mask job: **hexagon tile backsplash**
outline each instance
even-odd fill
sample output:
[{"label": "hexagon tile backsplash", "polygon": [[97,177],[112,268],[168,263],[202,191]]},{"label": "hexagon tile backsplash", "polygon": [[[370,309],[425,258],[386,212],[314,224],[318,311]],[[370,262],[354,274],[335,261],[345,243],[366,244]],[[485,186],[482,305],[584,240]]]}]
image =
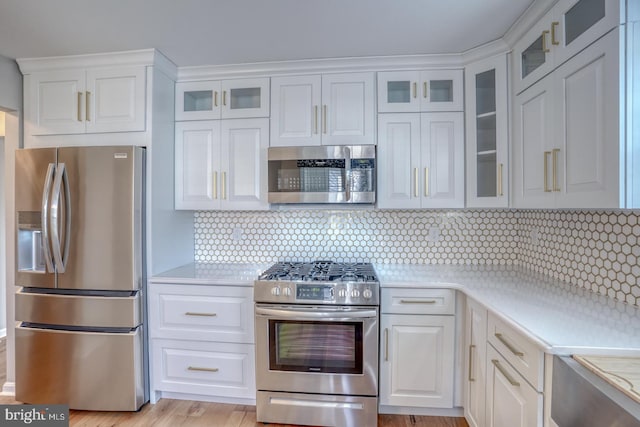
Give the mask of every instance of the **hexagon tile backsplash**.
[{"label": "hexagon tile backsplash", "polygon": [[640,211],[606,211],[490,210],[370,210],[287,210],[260,212],[201,211],[195,213],[195,261],[200,262],[229,262],[270,263],[283,260],[307,260],[326,259],[347,262],[434,264],[489,264],[520,265],[553,277],[634,305],[640,304]]}]

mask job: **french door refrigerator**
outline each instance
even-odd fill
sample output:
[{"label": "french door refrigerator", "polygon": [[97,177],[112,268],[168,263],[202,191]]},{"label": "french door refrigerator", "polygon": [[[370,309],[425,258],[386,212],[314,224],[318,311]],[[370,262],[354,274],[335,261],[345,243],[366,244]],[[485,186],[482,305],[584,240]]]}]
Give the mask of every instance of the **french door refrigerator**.
[{"label": "french door refrigerator", "polygon": [[16,400],[34,404],[67,404],[71,409],[92,410],[138,410],[148,399],[148,384],[145,324],[144,221],[144,148],[115,146],[111,147],[66,147],[17,150],[16,155],[17,260],[15,305],[16,327]]}]

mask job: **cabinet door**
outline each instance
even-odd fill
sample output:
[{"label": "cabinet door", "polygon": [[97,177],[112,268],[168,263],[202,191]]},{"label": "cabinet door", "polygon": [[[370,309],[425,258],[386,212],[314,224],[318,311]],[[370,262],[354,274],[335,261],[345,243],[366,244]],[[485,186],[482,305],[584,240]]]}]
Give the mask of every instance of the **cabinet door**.
[{"label": "cabinet door", "polygon": [[561,0],[553,7],[554,15],[553,20],[550,24],[551,40],[552,48],[556,49],[555,56],[556,66],[560,65],[573,56],[578,53],[619,24],[624,23],[620,15],[620,1],[614,0]]},{"label": "cabinet door", "polygon": [[419,84],[420,80],[420,72],[416,71],[398,71],[396,72],[379,72],[377,76],[378,80],[378,112],[420,112]]},{"label": "cabinet door", "polygon": [[85,96],[85,109],[86,131],[90,133],[139,131],[145,131],[146,87],[146,67],[141,66],[137,67],[124,67],[104,69],[89,69],[86,74],[87,78]]},{"label": "cabinet door", "polygon": [[465,78],[466,96],[466,169],[467,183],[466,187],[467,207],[508,207],[508,145],[506,55],[501,55],[472,64],[466,68]]},{"label": "cabinet door", "polygon": [[463,113],[422,113],[421,118],[421,160],[422,168],[419,173],[421,177],[419,184],[419,193],[422,200],[422,207],[437,208],[459,208],[464,207],[464,138]]},{"label": "cabinet door", "polygon": [[554,69],[554,60],[553,55],[556,49],[552,49],[551,38],[551,23],[553,19],[552,11],[548,11],[514,46],[513,65],[513,78],[515,89],[515,93],[518,94]]},{"label": "cabinet door", "polygon": [[492,346],[487,345],[487,381],[486,392],[487,406],[486,423],[487,427],[542,427],[542,405],[543,401],[542,394],[537,393],[505,360]]},{"label": "cabinet door", "polygon": [[420,99],[420,111],[428,112],[435,111],[463,111],[463,105],[464,101],[463,94],[463,70],[433,70],[429,71],[423,71],[420,76],[420,87],[418,91]]},{"label": "cabinet door", "polygon": [[378,208],[419,208],[421,204],[421,199],[419,194],[420,188],[418,176],[421,170],[420,157],[420,116],[417,112],[413,114],[379,114],[378,119],[378,130],[379,134],[378,149]]},{"label": "cabinet door", "polygon": [[513,118],[514,128],[514,152],[513,159],[515,163],[513,168],[514,198],[515,207],[522,208],[546,208],[555,206],[555,194],[552,190],[553,177],[551,172],[553,168],[553,141],[555,129],[554,118],[554,103],[555,97],[552,76],[548,76],[541,81],[515,97]]},{"label": "cabinet door", "polygon": [[381,315],[382,345],[380,359],[380,405],[440,408],[451,408],[453,404],[454,320],[454,316],[398,315]]},{"label": "cabinet door", "polygon": [[620,148],[619,125],[619,30],[614,30],[554,71],[556,88],[555,117],[558,122],[553,163],[558,167],[554,173],[557,183],[553,188],[559,195],[557,199],[557,207],[575,208],[620,208],[619,185],[620,181],[619,166],[619,152]]},{"label": "cabinet door", "polygon": [[28,76],[29,103],[24,108],[29,110],[27,114],[32,135],[77,134],[85,132],[85,70],[67,70],[63,71],[43,72],[34,73]]},{"label": "cabinet door", "polygon": [[222,81],[222,109],[221,116],[223,119],[232,118],[246,118],[269,117],[270,97],[269,78],[260,78],[256,79],[248,79],[226,80]]},{"label": "cabinet door", "polygon": [[352,145],[375,144],[374,85],[374,73],[347,73],[343,74],[322,75],[322,116],[323,120],[322,127],[322,145]]},{"label": "cabinet door", "polygon": [[464,387],[464,411],[465,417],[470,427],[483,427],[485,424],[485,408],[486,402],[485,398],[486,388],[486,353],[487,331],[487,310],[470,299],[467,298],[465,325],[465,332],[466,368],[466,373]]},{"label": "cabinet door", "polygon": [[220,166],[220,121],[197,121],[176,123],[175,138],[175,209],[202,210],[219,208],[220,203],[218,185]]},{"label": "cabinet door", "polygon": [[208,120],[219,119],[221,116],[221,81],[199,81],[197,82],[182,82],[176,83],[175,90],[175,120],[179,121],[184,120]]},{"label": "cabinet door", "polygon": [[276,77],[271,80],[272,93],[271,100],[271,135],[270,146],[305,146],[321,144],[320,130],[321,112],[321,77],[317,75],[306,76]]},{"label": "cabinet door", "polygon": [[232,210],[267,209],[267,149],[269,145],[269,119],[222,120],[222,148],[221,152],[222,162],[220,187],[221,191],[221,208]]}]

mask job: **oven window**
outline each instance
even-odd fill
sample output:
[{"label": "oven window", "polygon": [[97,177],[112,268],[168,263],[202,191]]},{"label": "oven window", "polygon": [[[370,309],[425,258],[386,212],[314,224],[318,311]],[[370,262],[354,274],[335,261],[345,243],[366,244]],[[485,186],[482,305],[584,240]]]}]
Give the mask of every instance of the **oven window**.
[{"label": "oven window", "polygon": [[326,322],[304,321],[269,320],[269,356],[270,370],[333,373],[362,374],[363,370],[362,360],[363,344],[363,322]]}]

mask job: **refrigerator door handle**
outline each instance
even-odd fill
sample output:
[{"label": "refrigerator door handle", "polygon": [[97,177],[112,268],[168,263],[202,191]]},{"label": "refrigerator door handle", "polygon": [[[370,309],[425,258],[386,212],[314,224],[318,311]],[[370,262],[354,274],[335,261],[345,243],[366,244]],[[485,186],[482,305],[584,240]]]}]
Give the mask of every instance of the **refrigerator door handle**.
[{"label": "refrigerator door handle", "polygon": [[[66,269],[66,265],[68,258],[70,239],[71,215],[70,202],[70,192],[68,180],[68,176],[64,163],[59,163],[54,182],[50,216],[53,253],[58,273],[64,273]],[[61,235],[59,219],[61,210],[60,199],[63,183],[65,191],[64,197],[65,201],[64,215],[65,219],[65,237],[64,254],[62,251],[60,235]]]},{"label": "refrigerator door handle", "polygon": [[51,273],[55,272],[50,249],[49,226],[49,210],[50,208],[49,203],[53,177],[55,170],[55,163],[49,163],[47,170],[46,175],[42,199],[41,221],[42,233],[42,242],[43,254],[46,265],[46,270]]}]

